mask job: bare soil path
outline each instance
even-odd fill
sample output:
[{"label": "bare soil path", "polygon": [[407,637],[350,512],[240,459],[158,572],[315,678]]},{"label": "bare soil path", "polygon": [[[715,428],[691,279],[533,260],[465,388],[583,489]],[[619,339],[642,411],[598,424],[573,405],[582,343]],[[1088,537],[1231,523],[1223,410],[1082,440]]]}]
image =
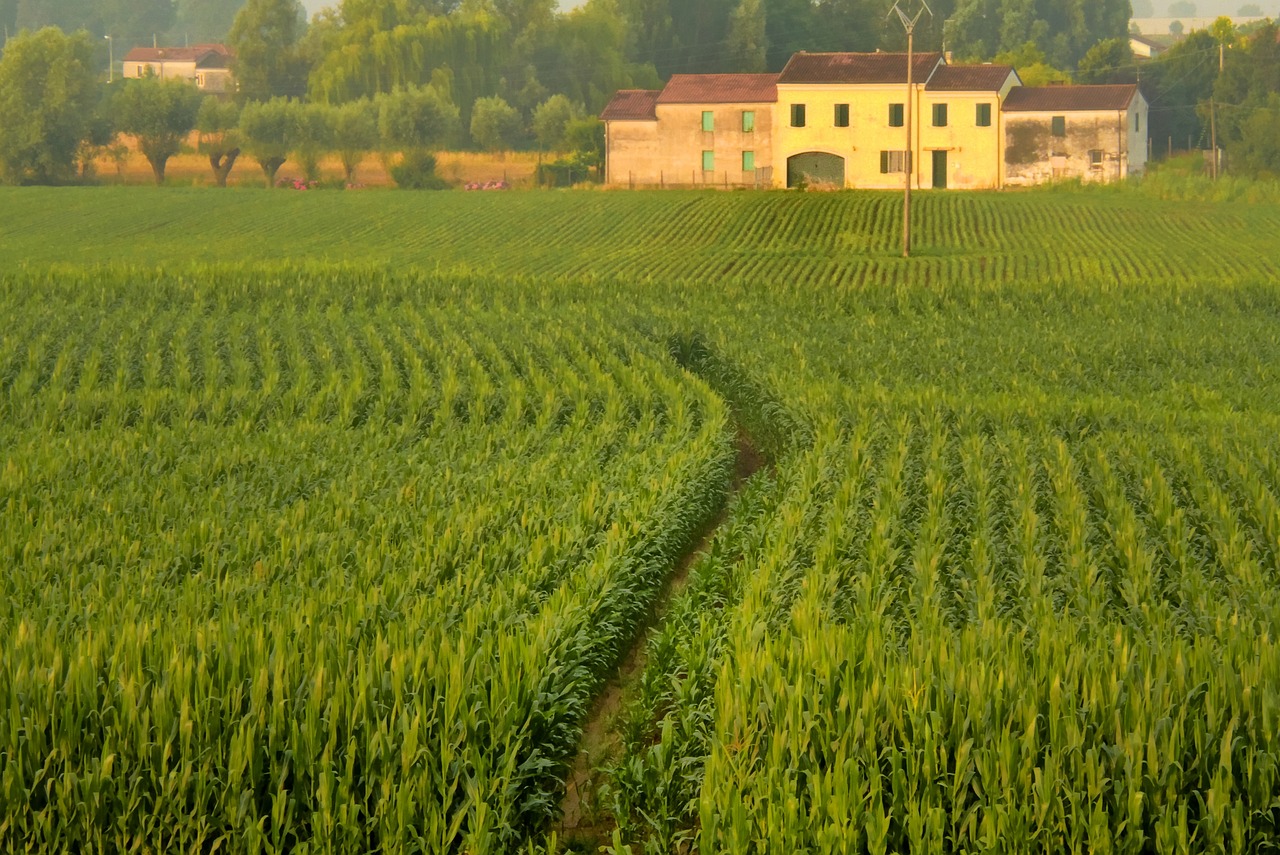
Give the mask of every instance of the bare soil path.
[{"label": "bare soil path", "polygon": [[659,595],[644,626],[637,634],[613,675],[595,700],[586,720],[578,754],[566,784],[566,791],[562,806],[562,820],[555,829],[560,839],[574,851],[595,851],[611,842],[615,825],[613,816],[596,801],[604,768],[616,758],[619,745],[616,723],[644,669],[650,637],[663,622],[670,603],[686,587],[692,567],[710,548],[716,533],[727,517],[732,499],[752,476],[769,463],[746,434],[740,430],[736,442],[737,452],[732,480],[722,510],[707,523],[678,563]]}]

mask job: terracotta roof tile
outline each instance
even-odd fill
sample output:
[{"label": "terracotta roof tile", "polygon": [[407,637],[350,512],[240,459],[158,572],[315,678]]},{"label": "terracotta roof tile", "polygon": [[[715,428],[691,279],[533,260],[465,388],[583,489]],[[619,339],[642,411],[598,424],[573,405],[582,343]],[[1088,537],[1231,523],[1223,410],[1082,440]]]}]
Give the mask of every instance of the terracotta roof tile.
[{"label": "terracotta roof tile", "polygon": [[677,74],[672,76],[658,99],[658,104],[770,103],[777,101],[777,74]]},{"label": "terracotta roof tile", "polygon": [[1039,87],[1014,87],[1006,98],[1002,109],[1006,112],[1075,112],[1127,110],[1139,90],[1136,84],[1122,85],[1071,85]]},{"label": "terracotta roof tile", "polygon": [[[801,53],[794,54],[777,80],[781,84],[906,84],[907,55],[903,53]],[[914,55],[913,68],[913,79],[923,84],[942,60],[941,53],[922,53]]]},{"label": "terracotta roof tile", "polygon": [[619,90],[601,114],[601,118],[606,121],[656,121],[656,107],[660,90],[636,90]]},{"label": "terracotta roof tile", "polygon": [[136,47],[130,50],[124,58],[124,62],[196,62],[209,67],[225,67],[233,54],[226,46],[219,44],[202,44],[186,47],[165,47],[161,48],[143,47]]},{"label": "terracotta roof tile", "polygon": [[[941,65],[928,81],[927,90],[934,91],[1000,91],[1011,75],[1016,75],[1014,68],[1006,65],[976,64],[978,65]],[[1015,85],[1019,82],[1015,76]]]}]

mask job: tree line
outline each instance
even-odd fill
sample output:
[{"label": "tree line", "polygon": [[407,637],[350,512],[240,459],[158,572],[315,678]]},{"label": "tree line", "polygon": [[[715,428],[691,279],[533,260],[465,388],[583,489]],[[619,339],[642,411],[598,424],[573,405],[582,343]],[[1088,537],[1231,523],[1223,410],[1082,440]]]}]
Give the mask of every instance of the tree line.
[{"label": "tree line", "polygon": [[53,27],[15,39],[0,61],[0,177],[11,183],[64,183],[80,178],[121,133],[130,135],[150,165],[157,183],[164,183],[167,163],[195,132],[199,152],[207,157],[213,179],[221,187],[242,154],[258,163],[267,186],[273,186],[284,162],[295,161],[306,181],[319,180],[321,158],[334,154],[341,161],[347,183],[355,182],[358,165],[371,151],[384,153],[392,177],[399,186],[421,188],[441,186],[434,174],[434,151],[460,146],[468,135],[474,146],[497,152],[531,144],[550,152],[572,152],[584,171],[602,155],[601,123],[564,95],[551,95],[533,109],[531,122],[498,96],[483,97],[473,102],[468,126],[464,128],[461,112],[446,92],[433,85],[408,87],[336,104],[279,97],[243,101],[204,94],[186,81],[149,76],[102,85],[91,68],[92,46],[86,33],[68,36]]},{"label": "tree line", "polygon": [[[431,147],[520,148],[573,149],[583,165],[599,155],[599,129],[590,118],[620,88],[657,88],[670,73],[778,70],[794,50],[901,48],[902,28],[885,16],[885,0],[591,0],[570,12],[558,12],[556,0],[347,0],[308,21],[298,0],[165,0],[173,10],[239,7],[227,31],[239,87],[233,104],[216,108],[236,118],[233,150],[286,149],[305,166],[311,152],[350,149],[336,140],[373,121],[378,133],[364,136],[366,149],[411,151],[422,166]],[[916,38],[920,49],[947,47],[959,60],[993,60],[1013,64],[1029,86],[1074,79],[1079,82],[1139,82],[1152,105],[1151,135],[1157,144],[1170,138],[1177,147],[1206,147],[1210,100],[1226,146],[1237,149],[1235,162],[1263,172],[1268,162],[1262,154],[1240,155],[1270,119],[1270,96],[1279,91],[1265,30],[1195,32],[1152,63],[1135,61],[1128,44],[1129,0],[935,0]],[[118,130],[136,135],[126,110],[145,95],[176,116],[190,113],[172,89],[146,84],[129,95],[100,92],[93,79],[101,46],[91,31],[71,37],[46,31],[12,40],[0,60],[0,143],[8,181],[67,180],[80,151]],[[40,119],[56,156],[13,153],[19,139],[32,140],[30,116],[52,111],[45,89],[74,104],[64,123]],[[395,104],[417,103],[432,134],[397,132]],[[87,0],[0,0],[9,9],[80,3]],[[161,0],[94,0],[95,8],[141,8]],[[275,141],[269,145],[262,134],[266,116],[274,117]],[[37,56],[18,63],[16,54]]]},{"label": "tree line", "polygon": [[[111,35],[125,51],[131,46],[150,45],[154,39],[170,44],[214,42],[225,38],[237,12],[243,7],[245,0],[0,0],[0,28],[11,36],[23,30],[33,31],[53,25],[68,33],[83,29],[96,37]],[[105,62],[107,55],[104,45],[98,60]]]}]

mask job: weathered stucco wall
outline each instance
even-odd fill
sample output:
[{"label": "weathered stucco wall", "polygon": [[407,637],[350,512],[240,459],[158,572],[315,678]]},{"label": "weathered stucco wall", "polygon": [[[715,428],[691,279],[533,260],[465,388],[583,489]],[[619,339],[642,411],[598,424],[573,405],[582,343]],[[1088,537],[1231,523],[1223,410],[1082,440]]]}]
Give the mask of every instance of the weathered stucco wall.
[{"label": "weathered stucco wall", "polygon": [[[900,151],[906,148],[906,127],[891,127],[889,123],[890,104],[906,104],[906,85],[878,86],[816,85],[780,85],[775,117],[774,172],[776,186],[786,186],[788,161],[791,157],[810,152],[821,152],[836,155],[845,159],[845,186],[860,188],[893,188],[902,186],[902,173],[881,174],[881,151]],[[849,128],[835,127],[836,104],[849,104]],[[805,127],[791,127],[791,107],[797,104],[805,105]],[[919,105],[924,87],[917,83],[913,100]],[[912,138],[919,140],[919,125],[917,121]]]},{"label": "weathered stucco wall", "polygon": [[[770,186],[773,130],[773,104],[736,103],[732,104],[694,104],[658,105],[659,149],[663,184],[679,186]],[[744,152],[753,152],[756,169],[749,171],[742,169]],[[713,131],[703,131],[703,111],[711,111],[713,119]],[[754,130],[744,131],[743,113],[754,113]],[[703,152],[712,152],[712,170],[703,170]]]},{"label": "weathered stucco wall", "polygon": [[[657,121],[612,121],[607,124],[607,183],[617,186],[691,186],[771,187],[773,104],[739,104],[661,105],[657,108]],[[712,131],[703,131],[703,111],[709,111],[713,114]],[[754,113],[753,130],[744,130],[743,113]],[[744,170],[744,155],[747,151],[754,155],[754,170]],[[704,152],[711,152],[711,170],[704,169]]]},{"label": "weathered stucco wall", "polygon": [[[786,184],[788,158],[807,152],[825,152],[845,158],[845,185],[852,188],[897,189],[903,185],[902,172],[881,172],[881,152],[907,149],[906,128],[890,126],[890,105],[906,103],[906,86],[810,86],[780,86],[775,122],[774,173],[780,187]],[[953,189],[986,189],[999,187],[1002,173],[1000,92],[929,92],[919,85],[914,86],[912,144],[917,165],[914,185],[921,188],[933,187],[933,151],[947,151],[947,186]],[[802,128],[790,127],[792,104],[805,104],[807,124]],[[850,124],[847,128],[835,127],[835,105],[849,104]],[[933,126],[933,107],[938,104],[947,104],[947,125],[940,127]],[[977,125],[977,106],[980,102],[991,106],[991,126]]]},{"label": "weathered stucco wall", "polygon": [[[1069,113],[1012,113],[1005,116],[1006,135],[1005,157],[1006,183],[1013,186],[1037,184],[1057,180],[1077,180],[1102,183],[1113,182],[1145,171],[1147,156],[1147,129],[1148,112],[1145,100],[1139,97],[1128,111],[1073,112]],[[1053,132],[1054,115],[1063,117],[1065,124],[1065,134],[1057,137]]]},{"label": "weathered stucco wall", "polygon": [[657,121],[608,121],[606,125],[606,183],[613,185],[627,186],[631,184],[644,185],[658,183],[660,166],[658,154],[658,142],[659,130]]},{"label": "weathered stucco wall", "polygon": [[[933,151],[947,152],[947,173],[946,185],[947,189],[994,189],[1000,186],[1002,170],[1001,157],[1001,128],[1002,118],[999,93],[927,92],[920,106],[919,163],[915,186],[925,188],[935,187]],[[934,105],[947,105],[948,120],[945,128],[932,125]],[[977,104],[987,104],[990,110],[990,125],[981,127],[977,123]]]}]

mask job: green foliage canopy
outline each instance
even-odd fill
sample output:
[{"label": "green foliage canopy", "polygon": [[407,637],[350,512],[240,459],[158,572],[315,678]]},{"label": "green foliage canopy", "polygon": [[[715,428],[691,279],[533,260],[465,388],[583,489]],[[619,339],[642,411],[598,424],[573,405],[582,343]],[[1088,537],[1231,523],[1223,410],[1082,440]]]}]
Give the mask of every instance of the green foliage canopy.
[{"label": "green foliage canopy", "polygon": [[113,98],[112,107],[119,131],[136,136],[140,150],[151,165],[157,184],[164,184],[166,164],[169,158],[178,153],[185,138],[195,126],[203,97],[197,88],[184,81],[174,79],[162,80],[152,75],[135,80],[129,80]]},{"label": "green foliage canopy", "polygon": [[8,182],[52,183],[72,179],[78,148],[92,134],[99,91],[93,68],[93,49],[87,33],[82,32],[69,36],[52,27],[12,38],[0,60],[0,175]]}]

